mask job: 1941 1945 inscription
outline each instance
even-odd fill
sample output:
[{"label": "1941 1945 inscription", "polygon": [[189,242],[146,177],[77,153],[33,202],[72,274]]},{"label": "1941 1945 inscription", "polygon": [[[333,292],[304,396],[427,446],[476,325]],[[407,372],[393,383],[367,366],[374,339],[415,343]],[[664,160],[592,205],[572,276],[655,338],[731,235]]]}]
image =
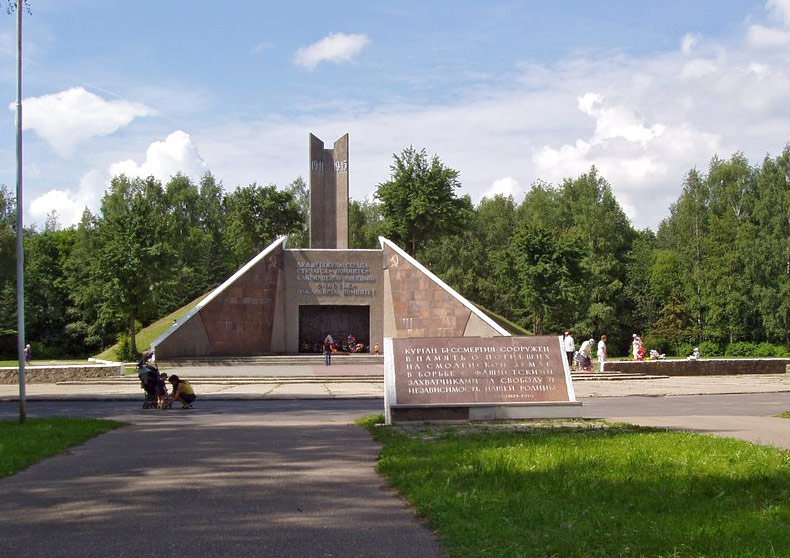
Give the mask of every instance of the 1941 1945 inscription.
[{"label": "1941 1945 inscription", "polygon": [[537,336],[533,337],[450,338],[392,339],[392,365],[388,373],[394,374],[394,383],[389,392],[391,404],[406,405],[520,404],[575,401],[570,375],[558,336]]}]

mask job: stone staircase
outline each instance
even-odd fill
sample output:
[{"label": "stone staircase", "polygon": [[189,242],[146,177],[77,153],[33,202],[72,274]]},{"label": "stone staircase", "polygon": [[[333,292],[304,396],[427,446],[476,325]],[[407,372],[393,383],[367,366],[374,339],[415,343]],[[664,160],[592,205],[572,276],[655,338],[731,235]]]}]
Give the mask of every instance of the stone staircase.
[{"label": "stone staircase", "polygon": [[634,380],[652,380],[670,378],[666,375],[661,375],[614,371],[607,370],[602,373],[591,371],[572,371],[571,375],[573,382],[584,381],[611,381]]},{"label": "stone staircase", "polygon": [[[202,375],[189,377],[190,381],[196,384],[211,385],[255,385],[292,384],[296,383],[305,384],[323,384],[356,383],[374,384],[383,382],[383,374],[367,372],[363,374],[345,373],[341,374],[301,375],[265,375],[245,376],[223,375],[214,377]],[[603,373],[576,371],[572,371],[571,375],[573,382],[598,381],[651,380],[669,378],[669,376],[661,375],[607,371]],[[96,378],[81,380],[70,380],[58,382],[59,385],[134,385],[139,384],[139,379],[133,375]],[[323,360],[317,361],[322,364]]]},{"label": "stone staircase", "polygon": [[[383,375],[345,375],[297,376],[226,376],[217,377],[201,376],[190,377],[189,382],[198,385],[253,385],[294,384],[327,384],[350,383],[364,383],[368,384],[383,383]],[[140,381],[136,376],[99,378],[90,380],[72,380],[58,382],[58,385],[139,385]]]},{"label": "stone staircase", "polygon": [[[157,367],[180,367],[219,366],[245,366],[266,365],[289,366],[323,365],[326,357],[322,354],[303,354],[298,355],[279,355],[232,357],[209,357],[157,360]],[[383,365],[384,359],[382,355],[337,353],[332,355],[332,364],[353,365]]]}]

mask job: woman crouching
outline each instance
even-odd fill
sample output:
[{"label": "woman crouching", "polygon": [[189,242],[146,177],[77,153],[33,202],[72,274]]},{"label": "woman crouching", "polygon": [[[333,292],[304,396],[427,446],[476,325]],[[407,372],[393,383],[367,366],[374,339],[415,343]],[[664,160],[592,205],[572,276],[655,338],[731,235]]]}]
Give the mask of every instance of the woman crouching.
[{"label": "woman crouching", "polygon": [[179,379],[178,375],[171,375],[168,380],[172,386],[171,399],[171,403],[177,401],[181,402],[182,406],[181,409],[187,409],[192,407],[192,403],[195,401],[196,397],[194,390],[188,381]]}]

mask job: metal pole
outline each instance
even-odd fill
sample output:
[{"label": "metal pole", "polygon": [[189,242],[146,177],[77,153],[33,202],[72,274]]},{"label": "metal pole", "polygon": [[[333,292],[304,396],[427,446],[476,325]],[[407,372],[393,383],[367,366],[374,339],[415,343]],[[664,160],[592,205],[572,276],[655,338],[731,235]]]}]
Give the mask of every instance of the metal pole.
[{"label": "metal pole", "polygon": [[18,359],[19,367],[19,419],[21,423],[26,420],[25,367],[25,331],[24,308],[24,287],[23,218],[22,165],[22,22],[23,0],[17,0],[16,6],[17,12],[17,87],[16,110],[16,150],[17,158],[16,191],[17,224],[16,237],[17,304]]}]

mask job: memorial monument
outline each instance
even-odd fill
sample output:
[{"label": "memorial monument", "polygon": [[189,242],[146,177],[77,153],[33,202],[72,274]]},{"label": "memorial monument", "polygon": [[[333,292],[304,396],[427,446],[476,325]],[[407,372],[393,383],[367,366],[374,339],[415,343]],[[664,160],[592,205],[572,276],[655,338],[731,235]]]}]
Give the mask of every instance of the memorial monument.
[{"label": "memorial monument", "polygon": [[158,360],[218,356],[247,356],[320,352],[323,341],[330,337],[339,353],[371,352],[376,343],[384,353],[384,338],[461,337],[509,336],[508,332],[392,242],[380,236],[380,249],[348,249],[349,138],[347,134],[337,140],[332,149],[325,149],[322,141],[310,133],[309,140],[310,197],[310,247],[306,249],[287,249],[285,236],[277,239],[210,294],[152,343]]}]

